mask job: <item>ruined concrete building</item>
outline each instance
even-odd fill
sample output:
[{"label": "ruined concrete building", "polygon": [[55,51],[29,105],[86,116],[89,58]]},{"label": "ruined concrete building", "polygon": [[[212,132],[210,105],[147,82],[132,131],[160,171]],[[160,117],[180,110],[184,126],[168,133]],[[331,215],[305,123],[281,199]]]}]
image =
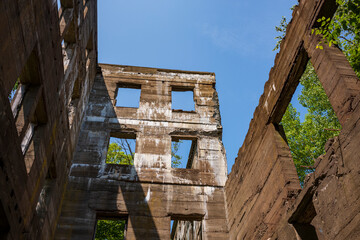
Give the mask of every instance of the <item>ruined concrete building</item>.
[{"label": "ruined concrete building", "polygon": [[[248,131],[230,175],[227,177],[225,151],[221,142],[222,130],[214,73],[196,72],[101,64],[97,62],[97,0],[62,0],[59,9],[55,0],[1,0],[0,5],[0,93],[0,239],[93,239],[98,219],[122,219],[126,222],[125,239],[195,239],[360,239],[360,168],[358,147],[360,143],[360,82],[341,51],[335,47],[324,46],[323,50],[317,49],[318,37],[309,34],[320,16],[331,17],[336,9],[335,0],[301,0],[293,13],[293,18],[287,29],[287,35],[276,58]],[[326,154],[316,160],[316,171],[308,176],[305,185],[301,188],[283,131],[279,123],[310,58],[342,126],[340,135],[326,144]],[[136,140],[134,165],[112,164],[105,162],[111,137]],[[180,139],[191,140],[191,149],[186,168],[172,168],[171,163],[171,143]],[[121,88],[137,89],[141,92],[138,108],[119,107],[116,98]],[[172,92],[187,91],[192,93],[195,107],[193,111],[175,110],[172,106]]]}]

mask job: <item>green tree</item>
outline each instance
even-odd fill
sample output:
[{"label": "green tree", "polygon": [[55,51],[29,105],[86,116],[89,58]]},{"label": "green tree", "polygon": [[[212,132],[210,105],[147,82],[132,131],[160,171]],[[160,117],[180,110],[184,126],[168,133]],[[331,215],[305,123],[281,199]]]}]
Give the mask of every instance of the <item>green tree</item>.
[{"label": "green tree", "polygon": [[95,240],[123,240],[124,238],[125,227],[126,221],[124,220],[98,220],[96,229]]},{"label": "green tree", "polygon": [[338,8],[332,19],[323,17],[317,20],[320,25],[320,27],[313,29],[312,33],[317,35],[321,34],[323,38],[323,42],[319,43],[317,47],[322,49],[323,48],[322,44],[329,44],[330,46],[333,44],[337,45],[343,51],[359,78],[360,76],[360,0],[336,0]]},{"label": "green tree", "polygon": [[[106,159],[106,163],[111,164],[116,164],[133,165],[134,163],[134,152],[131,146],[131,140],[125,139],[119,139],[110,143],[109,146]],[[178,167],[181,163],[182,156],[181,158],[181,156],[177,154],[179,147],[182,142],[181,140],[180,140],[176,142],[174,141],[172,142],[171,153],[171,167],[173,168]]]},{"label": "green tree", "polygon": [[172,142],[171,153],[171,167],[174,168],[178,167],[181,163],[181,156],[177,154],[177,153],[179,149],[179,145],[183,142],[180,140],[176,142],[174,141]]},{"label": "green tree", "polygon": [[111,164],[116,164],[133,165],[134,163],[134,153],[132,149],[131,150],[131,145],[128,139],[119,139],[109,144],[109,146],[106,158],[106,163]]},{"label": "green tree", "polygon": [[[303,87],[301,93],[298,97],[299,102],[303,107],[307,108],[307,113],[303,122],[300,121],[300,114],[290,102],[281,122],[284,128],[299,178],[302,184],[307,173],[313,171],[306,166],[311,166],[316,158],[325,153],[324,146],[327,140],[337,135],[341,126],[324,91],[320,82],[315,73],[313,66],[309,62],[300,82]],[[360,37],[359,33],[360,25],[360,2],[357,0],[336,0],[339,6],[333,18],[322,18],[317,20],[321,26],[312,30],[312,34],[320,34],[324,37],[317,47],[323,50],[323,44],[336,44],[344,53],[358,76],[360,76]],[[283,17],[281,21],[280,26],[276,27],[276,31],[282,34],[276,38],[278,41],[274,50],[278,49],[284,37],[287,26],[286,18]]]},{"label": "green tree", "polygon": [[336,116],[319,80],[316,75],[310,60],[300,82],[303,87],[301,93],[298,97],[299,103],[304,107],[308,109],[303,122],[300,121],[300,113],[290,103],[284,115],[280,124],[284,127],[284,129],[292,155],[295,166],[301,183],[303,184],[306,175],[313,170],[307,167],[313,165],[315,159],[324,153],[324,146],[328,139],[338,135],[341,126]]},{"label": "green tree", "polygon": [[[109,144],[109,146],[106,158],[106,163],[111,164],[117,164],[134,165],[134,152],[132,148],[131,140],[125,139],[117,139]],[[120,240],[124,239],[124,234],[126,222],[125,220],[98,220],[96,228],[95,240]],[[171,164],[173,168],[179,166],[181,162],[181,157],[177,154],[181,140],[177,142],[172,142],[171,157]]]},{"label": "green tree", "polygon": [[279,26],[275,26],[275,28],[276,32],[280,33],[280,35],[275,37],[275,38],[277,41],[276,45],[273,50],[274,51],[280,49],[280,45],[284,38],[285,38],[287,25],[288,25],[287,20],[285,16],[282,16],[282,18]]}]

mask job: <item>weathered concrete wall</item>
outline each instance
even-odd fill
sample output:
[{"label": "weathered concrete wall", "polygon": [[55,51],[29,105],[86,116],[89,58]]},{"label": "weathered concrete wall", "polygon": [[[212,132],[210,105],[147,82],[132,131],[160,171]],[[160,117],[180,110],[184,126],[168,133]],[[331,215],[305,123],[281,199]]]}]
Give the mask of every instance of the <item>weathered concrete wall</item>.
[{"label": "weathered concrete wall", "polygon": [[[322,16],[331,17],[336,9],[335,1],[315,1],[301,0],[293,13],[293,18],[287,29],[287,33],[276,58],[263,94],[256,109],[243,145],[240,149],[225,188],[227,203],[230,239],[358,239],[360,228],[360,187],[359,154],[357,150],[360,129],[357,123],[360,117],[360,83],[345,57],[337,47],[324,45],[324,50],[316,49],[319,39],[310,35],[311,28],[315,26],[317,19]],[[338,138],[329,141],[325,147],[326,153],[316,161],[315,172],[309,175],[303,189],[300,186],[283,131],[278,125],[295,90],[309,58],[312,62],[343,128]]]},{"label": "weathered concrete wall", "polygon": [[[172,217],[183,218],[199,218],[203,220],[202,233],[205,239],[227,239],[227,227],[223,186],[226,180],[226,159],[221,139],[222,129],[220,120],[214,74],[210,73],[191,72],[111,65],[101,65],[102,73],[97,75],[91,94],[72,165],[62,212],[55,239],[91,239],[94,233],[97,216],[128,217],[127,239],[170,239],[170,221]],[[134,166],[110,164],[105,163],[110,136],[125,134],[132,133],[136,135],[136,147],[134,161]],[[171,136],[176,137],[191,137],[197,139],[197,154],[191,169],[181,169],[171,168]],[[141,85],[141,94],[139,108],[115,107],[115,98],[118,85],[130,85],[132,84]],[[171,90],[175,87],[185,87],[193,90],[194,94],[195,112],[172,111],[171,106]]]},{"label": "weathered concrete wall", "polygon": [[[207,239],[357,239],[360,234],[360,171],[358,146],[360,140],[359,118],[360,82],[339,48],[325,46],[323,50],[315,49],[319,39],[310,35],[311,28],[317,25],[316,19],[323,16],[330,17],[336,9],[335,0],[302,0],[295,9],[279,54],[276,59],[243,145],[240,149],[236,162],[227,181],[225,150],[221,141],[222,129],[214,74],[206,73],[101,64],[102,70],[97,67],[97,0],[62,0],[59,10],[55,0],[40,1],[2,0],[0,4],[0,173],[0,239],[89,239],[93,237],[96,219],[103,217],[124,217],[128,218],[127,239],[169,239],[171,219],[184,220],[201,220],[201,230],[195,237]],[[316,171],[308,177],[303,189],[301,189],[282,128],[279,123],[310,57],[312,62],[342,126],[341,134],[325,146],[326,153],[315,162]],[[106,164],[105,160],[110,137],[124,134],[135,135],[137,140],[134,166]],[[197,140],[197,144],[191,169],[171,169],[171,137]],[[139,108],[114,107],[118,84],[136,84],[142,88]],[[192,89],[194,93],[195,111],[190,112],[171,110],[171,89]],[[176,238],[189,237],[188,225],[182,224]],[[17,79],[21,88],[9,102],[9,95]]]},{"label": "weathered concrete wall", "polygon": [[[0,217],[0,239],[50,239],[54,233],[67,180],[70,164],[77,139],[79,126],[84,112],[84,107],[96,70],[96,42],[97,38],[96,19],[96,0],[88,0],[85,7],[81,1],[62,0],[63,6],[58,12],[56,1],[34,0],[30,1],[12,0],[0,1],[0,44],[1,48],[0,69]],[[62,43],[64,39],[64,46],[71,43],[75,51],[68,57],[70,62],[65,65],[65,75],[64,70],[62,51]],[[11,103],[8,97],[17,79],[20,81],[23,92],[18,91]],[[75,90],[74,83],[79,83],[76,89],[78,103],[72,113],[68,109]],[[88,7],[87,15],[84,17],[84,8]],[[86,56],[85,49],[89,49],[91,53]]]}]

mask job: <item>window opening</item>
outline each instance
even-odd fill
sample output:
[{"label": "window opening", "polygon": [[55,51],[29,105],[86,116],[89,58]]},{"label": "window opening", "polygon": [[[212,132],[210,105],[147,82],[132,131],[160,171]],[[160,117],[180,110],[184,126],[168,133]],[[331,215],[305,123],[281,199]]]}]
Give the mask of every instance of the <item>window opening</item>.
[{"label": "window opening", "polygon": [[61,1],[59,0],[57,0],[57,3],[58,11],[61,7]]},{"label": "window opening", "polygon": [[25,84],[21,84],[20,80],[20,76],[15,83],[13,88],[9,96],[9,100],[11,104],[12,114],[13,112],[13,117],[16,118],[21,108],[21,106],[25,93],[27,89]]},{"label": "window opening", "polygon": [[41,97],[35,110],[34,115],[30,116],[30,122],[27,130],[23,139],[21,143],[21,148],[24,155],[24,160],[27,172],[29,174],[38,153],[40,144],[42,137],[43,132],[42,131],[44,125],[47,121],[47,117],[44,102],[42,97]]},{"label": "window opening", "polygon": [[[65,76],[68,68],[70,64],[74,64],[74,61],[72,61],[73,56],[75,55],[76,43],[76,28],[75,19],[74,15],[72,21],[70,18],[71,14],[70,13],[74,10],[66,9],[65,9],[63,14],[64,21],[67,21],[65,22],[60,22],[60,25],[64,25],[61,27],[62,31],[63,40],[62,42],[63,58],[64,72]],[[64,4],[62,0],[62,7],[66,8]]]},{"label": "window opening", "polygon": [[97,220],[96,223],[94,240],[121,240],[125,239],[126,235],[127,225],[127,217],[122,217],[118,218],[102,218]]},{"label": "window opening", "polygon": [[17,78],[17,79],[8,97],[8,98],[11,104],[12,100],[13,100],[18,88],[19,88],[19,78]]},{"label": "window opening", "polygon": [[39,63],[34,49],[26,63],[20,75],[17,79],[14,87],[17,86],[13,97],[11,103],[12,112],[15,119],[17,131],[19,136],[23,139],[28,128],[29,119],[31,123],[31,117],[33,117],[35,107],[38,102],[40,98],[39,95],[41,94],[40,89],[41,80],[40,74]]},{"label": "window opening", "polygon": [[109,164],[131,165],[135,164],[134,163],[134,159],[136,143],[135,134],[132,135],[123,136],[117,137],[110,137],[110,138],[107,155],[106,158],[106,163]]},{"label": "window opening", "polygon": [[43,223],[45,219],[51,199],[52,195],[53,192],[56,185],[56,172],[55,163],[54,159],[53,159],[50,164],[45,180],[43,187],[39,195],[39,198],[36,207],[36,212],[39,218],[40,218],[40,222]]},{"label": "window opening", "polygon": [[32,140],[34,133],[34,129],[35,131],[36,124],[32,123],[30,123],[28,128],[23,139],[21,143],[21,148],[24,155],[25,153],[28,149]]},{"label": "window opening", "polygon": [[172,110],[175,111],[183,111],[194,112],[195,110],[194,98],[193,89],[180,88],[176,87],[172,87]]},{"label": "window opening", "polygon": [[170,230],[171,228],[170,235],[170,239],[173,240],[192,239],[196,239],[201,240],[202,238],[202,220],[184,219],[180,218],[180,219],[175,218],[175,220],[172,216],[171,221],[171,225]]},{"label": "window opening", "polygon": [[17,94],[13,104],[12,103],[13,114],[15,117],[15,122],[18,134],[22,140],[23,139],[28,129],[28,125],[31,121],[31,119],[34,115],[36,105],[39,98],[40,93],[40,87],[36,85],[28,84],[29,85],[21,89],[21,93]]},{"label": "window opening", "polygon": [[317,214],[312,200],[314,196],[309,192],[311,192],[311,188],[305,195],[302,202],[299,206],[299,207],[289,219],[289,223],[291,223],[292,224],[301,240],[318,240],[318,236],[316,230],[316,229],[312,224],[313,221]]},{"label": "window opening", "polygon": [[16,91],[14,94],[11,102],[11,106],[17,131],[20,141],[20,146],[21,150],[24,155],[24,161],[26,168],[28,174],[35,160],[35,155],[40,142],[40,133],[38,130],[39,126],[47,122],[47,116],[41,86],[41,77],[38,60],[35,48],[29,57],[23,69],[14,86],[18,85]]},{"label": "window opening", "polygon": [[86,69],[88,72],[88,69],[91,63],[91,56],[93,49],[93,33],[91,32],[89,36],[89,38],[85,51],[86,65]]},{"label": "window opening", "polygon": [[197,156],[197,140],[193,138],[176,137],[172,137],[171,152],[171,167],[174,168],[183,168],[183,169],[187,168],[189,169],[193,167],[194,160]]},{"label": "window opening", "polygon": [[88,11],[88,6],[87,6],[89,1],[87,0],[83,0],[84,12],[83,17],[84,15],[84,20],[86,18]]},{"label": "window opening", "polygon": [[81,84],[80,77],[78,77],[74,83],[73,89],[72,92],[71,99],[68,105],[68,111],[69,127],[71,128],[73,124],[75,117],[76,110],[78,106],[80,99],[82,87]]},{"label": "window opening", "polygon": [[118,85],[115,106],[118,107],[123,107],[138,108],[139,106],[141,91],[141,85]]},{"label": "window opening", "polygon": [[75,43],[69,43],[65,41],[64,42],[63,46],[62,44],[63,56],[64,73],[66,76],[67,70],[75,53]]},{"label": "window opening", "polygon": [[326,142],[340,133],[341,126],[334,111],[310,61],[309,61],[305,70],[300,80],[299,90],[296,91],[280,123],[283,127],[296,169],[302,186],[306,175],[314,171],[313,167],[314,161],[321,155],[325,153],[324,148]]}]

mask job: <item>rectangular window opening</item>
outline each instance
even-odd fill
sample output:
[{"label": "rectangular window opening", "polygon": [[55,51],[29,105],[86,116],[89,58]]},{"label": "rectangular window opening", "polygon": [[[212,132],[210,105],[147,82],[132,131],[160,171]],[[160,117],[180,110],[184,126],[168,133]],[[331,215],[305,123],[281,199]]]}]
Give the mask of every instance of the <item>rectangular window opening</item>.
[{"label": "rectangular window opening", "polygon": [[195,112],[195,108],[194,97],[193,89],[186,88],[172,87],[171,95],[172,103],[171,101],[173,111],[188,112]]},{"label": "rectangular window opening", "polygon": [[107,155],[106,158],[106,163],[109,164],[130,165],[134,165],[134,160],[136,144],[136,138],[135,134],[116,134],[116,136],[110,137]]},{"label": "rectangular window opening", "polygon": [[295,92],[280,123],[285,133],[287,142],[289,146],[296,169],[300,180],[301,186],[303,186],[306,175],[314,171],[313,163],[321,155],[325,153],[324,146],[328,140],[337,136],[340,132],[341,126],[335,113],[310,61],[309,61],[303,74],[300,79],[300,83]]},{"label": "rectangular window opening", "polygon": [[88,6],[87,6],[89,1],[87,0],[83,0],[83,6],[84,8],[83,13],[84,11],[83,15],[84,19],[86,18],[88,11]]},{"label": "rectangular window opening", "polygon": [[70,101],[68,104],[68,111],[69,127],[71,128],[75,119],[76,113],[77,108],[79,103],[82,89],[82,82],[80,81],[80,77],[78,77],[74,83]]},{"label": "rectangular window opening", "polygon": [[118,107],[138,108],[139,107],[141,91],[141,85],[126,85],[120,84],[122,85],[118,85],[116,96],[115,106]]},{"label": "rectangular window opening", "polygon": [[190,169],[193,168],[194,163],[197,156],[197,139],[192,137],[178,137],[174,136],[172,137],[171,148],[171,167],[174,168]]},{"label": "rectangular window opening", "polygon": [[85,50],[86,66],[86,68],[87,72],[89,67],[90,67],[91,63],[92,60],[93,62],[93,59],[91,59],[94,47],[93,48],[94,43],[93,38],[93,33],[91,32],[89,36],[89,41],[88,39],[87,45]]},{"label": "rectangular window opening", "polygon": [[95,229],[94,240],[106,240],[110,239],[123,240],[126,238],[127,225],[127,221],[128,217],[122,216],[120,217],[102,217],[97,219]]},{"label": "rectangular window opening", "polygon": [[[76,64],[74,63],[76,62],[72,61],[74,54],[75,56],[76,44],[76,29],[75,18],[68,23],[63,23],[67,26],[63,26],[62,31],[63,40],[62,42],[63,60],[64,70],[64,74],[66,75],[70,65]],[[67,17],[66,13],[63,17]],[[71,11],[69,10],[64,10],[67,11]]]},{"label": "rectangular window opening", "polygon": [[21,108],[21,105],[23,101],[25,93],[27,89],[27,85],[25,84],[21,84],[20,77],[18,77],[15,83],[11,92],[8,97],[10,102],[13,115],[14,118],[16,118]]},{"label": "rectangular window opening", "polygon": [[73,64],[73,61],[71,61],[75,53],[75,49],[76,45],[75,43],[70,43],[63,40],[62,48],[63,56],[64,73],[65,75],[67,74],[67,70],[70,64]]},{"label": "rectangular window opening", "polygon": [[20,86],[19,87],[20,83],[19,79],[18,77],[8,97],[10,103],[11,103],[15,96],[17,91],[18,90]]},{"label": "rectangular window opening", "polygon": [[30,116],[30,122],[23,138],[21,142],[21,148],[24,155],[24,160],[27,172],[29,174],[33,165],[34,161],[37,159],[37,155],[39,151],[40,142],[41,142],[43,134],[43,128],[47,121],[47,116],[44,103],[43,97],[41,97],[39,101],[35,110],[34,115]]},{"label": "rectangular window opening", "polygon": [[34,162],[36,153],[38,148],[41,137],[40,135],[39,126],[47,123],[47,117],[41,84],[42,82],[41,77],[41,73],[37,56],[36,47],[30,55],[19,77],[18,77],[13,90],[15,92],[12,98],[11,105],[12,110],[15,121],[15,125],[19,138],[21,144],[20,147],[24,157],[24,162],[28,175]]},{"label": "rectangular window opening", "polygon": [[53,193],[56,186],[56,172],[55,163],[54,159],[53,159],[50,164],[48,171],[46,175],[45,181],[41,191],[39,195],[39,198],[36,207],[36,211],[37,215],[39,218],[41,223],[43,223],[45,219],[51,199]]},{"label": "rectangular window opening", "polygon": [[196,239],[201,240],[202,238],[202,220],[196,219],[195,221],[194,219],[178,218],[171,217],[170,235],[170,239],[172,240],[185,239]]}]

